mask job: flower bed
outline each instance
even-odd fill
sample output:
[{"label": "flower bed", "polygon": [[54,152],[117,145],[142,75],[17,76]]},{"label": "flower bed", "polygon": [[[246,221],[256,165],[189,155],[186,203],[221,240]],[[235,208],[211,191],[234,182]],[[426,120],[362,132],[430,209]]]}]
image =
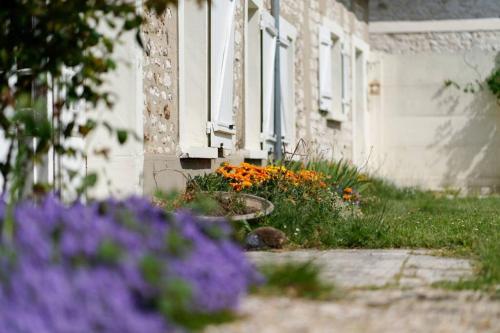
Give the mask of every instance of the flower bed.
[{"label": "flower bed", "polygon": [[[214,173],[194,177],[188,184],[187,192],[206,191],[233,191],[257,195],[272,202],[275,207],[273,214],[261,220],[262,224],[272,226],[284,231],[292,242],[301,246],[316,246],[321,245],[321,237],[333,231],[335,223],[347,219],[358,218],[361,213],[359,206],[360,196],[356,188],[350,186],[342,187],[343,184],[356,184],[356,180],[352,182],[343,181],[338,184],[331,175],[318,171],[299,167],[289,168],[282,166],[271,165],[264,167],[256,166],[246,163],[237,165],[222,164]],[[352,175],[358,177],[357,172]]]},{"label": "flower bed", "polygon": [[[15,206],[14,215],[16,229],[12,242],[2,242],[0,250],[0,332],[18,333],[117,332],[134,332],[162,333],[200,326],[213,319],[221,319],[235,309],[240,298],[252,284],[259,282],[260,277],[244,256],[241,250],[230,239],[228,225],[220,223],[201,223],[187,212],[180,212],[169,217],[160,209],[153,207],[146,199],[132,198],[122,201],[109,200],[87,205],[80,203],[67,207],[52,197],[47,197],[40,203],[25,202]],[[4,207],[0,207],[0,216],[4,216]]]}]

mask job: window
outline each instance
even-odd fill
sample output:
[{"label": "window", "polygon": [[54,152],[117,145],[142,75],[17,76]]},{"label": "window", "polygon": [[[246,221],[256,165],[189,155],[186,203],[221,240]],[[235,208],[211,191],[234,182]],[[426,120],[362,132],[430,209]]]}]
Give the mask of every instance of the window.
[{"label": "window", "polygon": [[233,106],[233,100],[234,82],[233,78],[234,60],[234,34],[235,0],[212,0],[210,10],[210,120],[208,128],[210,135],[210,146],[218,148],[232,149],[235,130]]},{"label": "window", "polygon": [[[267,151],[272,152],[276,141],[276,134],[274,128],[274,69],[277,41],[277,34],[274,24],[274,18],[267,13],[263,13],[261,22],[262,32],[262,123],[262,148]],[[296,36],[296,29],[284,19],[280,18],[280,44],[279,42],[280,66],[281,130],[283,143],[287,146],[293,145],[295,140],[295,108],[294,85],[294,43]]]},{"label": "window", "polygon": [[293,148],[295,144],[295,89],[294,91],[295,75],[294,56],[295,50],[294,43],[296,36],[296,29],[289,23],[280,17],[280,83],[281,105],[281,129],[282,139],[287,149]]},{"label": "window", "polygon": [[347,120],[348,107],[350,102],[350,85],[349,81],[350,69],[349,55],[346,51],[346,40],[342,28],[334,23],[329,21],[325,21],[324,25],[319,28],[319,109],[327,114],[328,119],[339,121],[343,121]]},{"label": "window", "polygon": [[236,132],[233,105],[233,97],[234,83],[233,79],[234,61],[234,32],[235,0],[213,0],[208,3],[204,2],[199,4],[194,1],[179,1],[179,140],[182,153],[181,157],[206,158],[217,158],[219,148],[230,149],[234,148],[234,136]]},{"label": "window", "polygon": [[262,82],[261,87],[261,131],[262,149],[271,152],[274,150],[274,145],[276,141],[276,137],[274,129],[274,69],[277,39],[277,32],[275,28],[274,19],[268,12],[263,12],[261,19],[261,59],[262,63],[261,72],[261,78]]},{"label": "window", "polygon": [[[245,97],[245,117],[244,140],[244,157],[250,159],[268,159],[268,151],[263,150],[261,141],[262,125],[262,116],[261,112],[262,106],[262,36],[267,33],[263,29],[268,29],[275,32],[273,20],[266,21],[262,19],[262,4],[251,0],[248,3],[248,10],[246,18],[245,35]],[[277,35],[274,32],[273,36]]]}]

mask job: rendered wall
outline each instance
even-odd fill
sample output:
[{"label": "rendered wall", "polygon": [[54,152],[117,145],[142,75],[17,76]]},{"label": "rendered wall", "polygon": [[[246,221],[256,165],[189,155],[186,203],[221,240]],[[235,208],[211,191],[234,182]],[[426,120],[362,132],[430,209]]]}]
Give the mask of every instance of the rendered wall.
[{"label": "rendered wall", "polygon": [[[500,7],[496,0],[468,1],[392,1],[376,0],[370,2],[370,19],[375,21],[395,22],[385,26],[391,28],[386,34],[379,30],[370,34],[370,46],[380,54],[372,60],[369,74],[371,82],[380,82],[380,94],[370,96],[370,110],[374,119],[371,125],[376,135],[371,137],[374,155],[371,165],[373,170],[401,185],[418,186],[435,190],[452,189],[461,189],[463,193],[489,193],[500,191],[500,170],[499,166],[500,146],[500,107],[494,97],[487,89],[474,93],[466,93],[451,86],[445,89],[444,80],[453,80],[463,88],[469,82],[484,82],[495,66],[500,65],[500,29],[496,29],[498,21],[484,20],[499,15]],[[418,25],[418,21],[427,21],[426,25]],[[398,23],[401,29],[398,33]]]}]

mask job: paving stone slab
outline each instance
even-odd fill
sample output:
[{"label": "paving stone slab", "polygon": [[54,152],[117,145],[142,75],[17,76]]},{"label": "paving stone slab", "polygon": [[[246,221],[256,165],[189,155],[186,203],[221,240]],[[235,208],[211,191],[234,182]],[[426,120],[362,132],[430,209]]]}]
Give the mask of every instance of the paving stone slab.
[{"label": "paving stone slab", "polygon": [[269,298],[249,297],[243,303],[241,313],[244,316],[242,320],[222,326],[208,328],[205,333],[345,333],[399,333],[414,332],[437,333],[467,333],[478,332],[495,333],[500,332],[500,303],[481,294],[470,292],[455,292],[427,289],[417,290],[396,290],[358,291],[350,298],[338,301],[326,302],[318,302],[278,297]]},{"label": "paving stone slab", "polygon": [[[241,308],[242,320],[222,326],[208,327],[206,333],[365,333],[391,333],[414,332],[437,333],[460,333],[477,332],[500,333],[500,301],[478,292],[454,292],[430,288],[430,284],[445,280],[452,281],[472,275],[472,265],[468,260],[431,256],[427,250],[406,250],[347,250],[271,252],[249,252],[248,257],[257,264],[277,264],[292,260],[301,262],[311,260],[323,266],[323,278],[336,284],[347,291],[343,298],[326,302],[311,301],[281,297],[262,297],[252,296],[245,299]],[[375,290],[368,288],[373,286],[383,287]]]},{"label": "paving stone slab", "polygon": [[395,250],[309,250],[274,252],[248,252],[247,254],[251,261],[257,264],[277,264],[292,261],[302,262],[313,261],[322,267],[322,278],[346,288],[373,287],[380,287],[390,285],[401,285],[414,287],[428,285],[440,281],[454,281],[472,275],[472,266],[468,260],[461,259],[432,256],[422,249],[418,251],[401,249]]}]

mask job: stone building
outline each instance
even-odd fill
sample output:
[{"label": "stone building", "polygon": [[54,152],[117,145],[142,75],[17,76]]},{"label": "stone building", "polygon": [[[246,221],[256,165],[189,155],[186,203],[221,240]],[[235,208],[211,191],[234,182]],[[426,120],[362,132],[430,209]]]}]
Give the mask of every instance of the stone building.
[{"label": "stone building", "polygon": [[500,3],[496,0],[442,0],[280,0],[279,35],[269,0],[216,0],[209,1],[182,0],[159,17],[150,13],[142,31],[144,50],[135,45],[133,36],[127,36],[116,54],[130,64],[120,66],[109,82],[119,101],[114,111],[104,116],[114,123],[134,130],[144,141],[131,141],[122,147],[113,147],[109,162],[91,153],[101,144],[113,145],[104,132],[97,132],[88,144],[87,170],[98,170],[102,175],[98,194],[152,193],[157,189],[169,189],[183,186],[186,176],[211,171],[223,161],[265,163],[274,150],[274,55],[279,51],[280,59],[282,137],[285,157],[296,159],[347,159],[372,173],[387,177],[402,185],[416,185],[432,189],[461,189],[485,193],[498,190],[500,185],[500,136],[498,132],[500,113],[498,102],[487,89],[472,94],[444,84],[448,80],[462,87],[472,82],[483,82],[500,60]]}]

